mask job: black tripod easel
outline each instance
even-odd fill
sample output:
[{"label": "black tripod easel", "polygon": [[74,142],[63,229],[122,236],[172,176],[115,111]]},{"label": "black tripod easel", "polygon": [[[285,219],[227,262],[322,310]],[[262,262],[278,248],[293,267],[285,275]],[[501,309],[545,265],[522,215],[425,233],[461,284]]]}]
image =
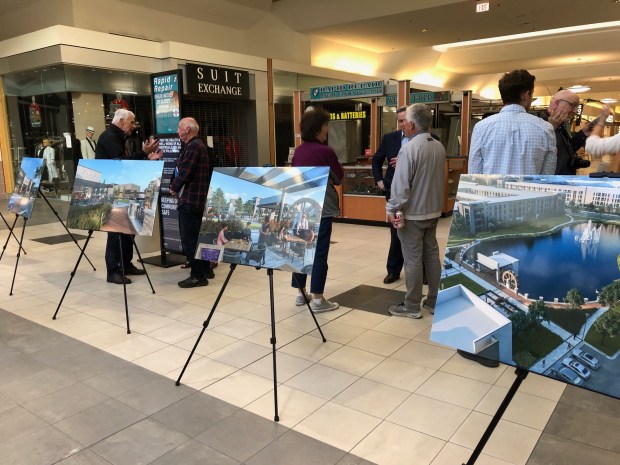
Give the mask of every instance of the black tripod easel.
[{"label": "black tripod easel", "polygon": [[[9,237],[13,236],[12,237],[16,240],[15,241],[19,243],[19,240],[15,234],[14,235],[13,229],[9,224],[4,216],[0,211],[0,217],[6,226],[9,231]],[[21,249],[25,255],[27,254],[25,249],[22,246]],[[4,253],[5,248],[6,250],[6,244],[8,244],[8,239],[7,242],[4,247],[2,252],[2,256]],[[2,258],[0,254],[0,259]]]},{"label": "black tripod easel", "polygon": [[[273,269],[267,267],[267,273],[269,281],[270,299],[271,329],[271,335],[270,342],[272,346],[273,375],[274,391],[274,421],[279,422],[278,406],[277,383],[276,337],[275,328],[275,312],[274,299],[273,276]],[[237,265],[232,263],[228,274],[207,318],[203,323],[203,327],[181,372],[174,385],[179,386],[182,378],[200,341],[206,330],[224,292]],[[309,300],[303,288],[302,289],[297,282],[299,289],[303,296],[309,311],[321,336],[323,342],[327,342],[315,316],[311,309]],[[262,267],[255,267],[258,270]]]},{"label": "black tripod easel", "polygon": [[[24,250],[22,245],[27,222],[28,218],[22,215],[24,221],[20,238],[18,241],[19,246],[17,253],[15,267],[10,290],[9,295],[12,296],[19,261],[21,255],[21,251]],[[2,253],[0,255],[0,261],[3,256],[11,236],[15,237],[14,233],[13,231],[20,215],[15,214],[15,219],[13,223],[10,227],[8,236],[3,247]]]},{"label": "black tripod easel", "polygon": [[[83,250],[73,235],[69,230],[64,222],[60,217],[58,213],[54,208],[45,195],[41,189],[38,189],[38,195],[40,195],[47,204],[51,210],[63,227],[67,232],[75,244],[82,253]],[[93,269],[93,271],[97,271],[95,267],[88,257],[84,254],[86,259]]]},{"label": "black tripod easel", "polygon": [[475,463],[502,417],[520,386],[527,376],[528,372],[525,368],[517,367],[515,372],[516,374],[516,378],[495,414],[469,459],[465,465],[474,465]]},{"label": "black tripod easel", "polygon": [[[60,308],[72,281],[75,275],[80,262],[85,253],[86,248],[92,236],[93,231],[89,229],[87,238],[75,265],[70,275],[70,278],[55,312],[52,318],[54,321],[56,318]],[[130,327],[127,294],[125,279],[125,272],[124,265],[121,259],[121,267],[123,282],[123,286],[125,310],[127,334],[131,333]],[[131,235],[132,240],[132,244],[136,251],[150,286],[153,294],[155,294],[155,291],[147,271],[142,261],[141,256],[133,235]],[[119,237],[120,256],[122,257],[122,242],[120,234]]]}]

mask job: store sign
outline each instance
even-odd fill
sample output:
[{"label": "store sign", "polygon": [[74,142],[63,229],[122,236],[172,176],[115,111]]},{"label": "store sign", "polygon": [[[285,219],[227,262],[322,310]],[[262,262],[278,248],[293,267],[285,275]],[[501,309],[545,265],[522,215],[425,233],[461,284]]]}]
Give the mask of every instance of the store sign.
[{"label": "store sign", "polygon": [[365,110],[363,111],[350,111],[334,112],[330,112],[330,120],[355,120],[364,119],[368,116]]},{"label": "store sign", "polygon": [[[450,91],[443,91],[441,92],[420,92],[410,93],[409,104],[420,103],[446,103],[450,101],[451,95]],[[397,94],[391,94],[386,96],[386,106],[397,106]]]},{"label": "store sign", "polygon": [[188,94],[195,95],[219,97],[233,99],[241,99],[248,100],[250,96],[249,73],[246,71],[242,71],[234,69],[223,68],[206,65],[199,65],[187,63],[186,68],[188,90]]},{"label": "store sign", "polygon": [[364,97],[382,96],[384,92],[384,81],[370,81],[368,82],[353,83],[330,85],[310,88],[310,100],[313,101],[328,100]]}]

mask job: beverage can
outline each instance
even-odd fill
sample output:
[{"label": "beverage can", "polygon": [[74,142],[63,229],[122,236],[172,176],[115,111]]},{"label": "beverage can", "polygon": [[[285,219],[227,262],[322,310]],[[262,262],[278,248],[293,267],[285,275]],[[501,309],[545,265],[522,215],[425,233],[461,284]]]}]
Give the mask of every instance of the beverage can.
[{"label": "beverage can", "polygon": [[403,212],[399,210],[395,212],[395,218],[396,218],[402,221],[397,225],[394,227],[397,229],[401,228],[404,226],[404,222],[402,220],[403,216]]}]

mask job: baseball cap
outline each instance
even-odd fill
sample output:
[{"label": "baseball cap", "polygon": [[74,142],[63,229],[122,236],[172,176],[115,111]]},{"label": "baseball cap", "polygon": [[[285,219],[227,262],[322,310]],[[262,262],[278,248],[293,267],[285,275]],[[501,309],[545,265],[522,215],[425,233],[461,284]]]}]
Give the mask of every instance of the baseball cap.
[{"label": "baseball cap", "polygon": [[93,127],[92,126],[88,126],[87,125],[86,130],[94,133],[95,131]]}]

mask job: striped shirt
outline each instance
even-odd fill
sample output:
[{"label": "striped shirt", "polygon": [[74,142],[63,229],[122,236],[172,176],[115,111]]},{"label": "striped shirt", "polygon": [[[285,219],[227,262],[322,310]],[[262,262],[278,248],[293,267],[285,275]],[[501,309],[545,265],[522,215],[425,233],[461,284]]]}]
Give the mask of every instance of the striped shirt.
[{"label": "striped shirt", "polygon": [[557,161],[557,150],[555,133],[551,124],[533,115],[527,113],[523,106],[515,104],[503,106],[500,113],[484,119],[475,125],[473,130],[469,155],[468,172],[474,174],[508,174],[519,175],[554,174]]}]

